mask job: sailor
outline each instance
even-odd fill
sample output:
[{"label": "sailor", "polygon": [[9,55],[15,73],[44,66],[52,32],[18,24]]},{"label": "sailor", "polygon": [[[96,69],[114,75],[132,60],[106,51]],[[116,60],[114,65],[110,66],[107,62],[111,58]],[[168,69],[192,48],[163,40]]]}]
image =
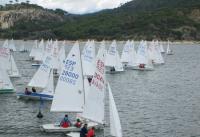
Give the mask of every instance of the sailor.
[{"label": "sailor", "polygon": [[76,124],[75,122],[75,127],[80,128],[82,124],[80,120],[81,119],[77,119]]},{"label": "sailor", "polygon": [[36,91],[35,87],[32,87],[32,92],[35,93],[36,93]]},{"label": "sailor", "polygon": [[87,137],[87,132],[88,132],[87,128],[87,124],[84,124],[84,125],[80,132],[80,137]]},{"label": "sailor", "polygon": [[69,119],[67,113],[61,122],[60,125],[60,126],[64,128],[67,128],[71,126],[71,123]]},{"label": "sailor", "polygon": [[25,93],[26,95],[30,95],[32,93],[28,90],[27,86],[25,89]]},{"label": "sailor", "polygon": [[95,137],[95,128],[93,127],[88,130],[87,137]]},{"label": "sailor", "polygon": [[111,67],[110,71],[115,71],[115,67]]}]

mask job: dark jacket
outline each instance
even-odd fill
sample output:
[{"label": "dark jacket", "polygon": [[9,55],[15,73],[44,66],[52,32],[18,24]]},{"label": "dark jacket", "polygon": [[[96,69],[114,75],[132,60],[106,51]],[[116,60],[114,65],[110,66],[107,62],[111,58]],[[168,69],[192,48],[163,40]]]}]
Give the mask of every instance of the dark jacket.
[{"label": "dark jacket", "polygon": [[87,132],[88,132],[87,128],[83,127],[80,132],[80,137],[86,137]]}]

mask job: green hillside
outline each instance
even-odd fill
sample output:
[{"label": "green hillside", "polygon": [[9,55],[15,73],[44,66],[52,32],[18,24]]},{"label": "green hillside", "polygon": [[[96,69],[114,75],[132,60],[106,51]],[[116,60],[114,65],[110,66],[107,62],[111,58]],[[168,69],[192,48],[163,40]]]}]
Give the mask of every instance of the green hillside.
[{"label": "green hillside", "polygon": [[[45,24],[41,21],[37,26],[38,27],[34,26],[35,22],[26,21],[28,22],[21,24],[16,23],[16,25],[12,29],[16,33],[13,35],[18,37],[16,38],[26,38],[24,37],[32,38],[29,33],[30,29],[28,28],[22,30],[27,31],[26,36],[18,34],[22,29],[21,25],[22,26],[31,26],[31,33],[33,36],[34,32],[38,32],[37,28],[41,28],[40,31],[44,32],[40,37],[45,37],[45,33],[48,32],[48,37],[60,39],[90,39],[88,38],[97,39],[134,39],[138,40],[141,39],[145,39],[150,40],[155,38],[165,40],[169,39],[174,40],[200,40],[200,0],[135,0],[125,4],[118,8],[110,10],[104,10],[96,13],[83,15],[64,15],[64,21],[60,23],[54,22],[54,24]],[[7,33],[4,31],[10,31],[11,29],[6,30],[2,30],[2,33]]]}]

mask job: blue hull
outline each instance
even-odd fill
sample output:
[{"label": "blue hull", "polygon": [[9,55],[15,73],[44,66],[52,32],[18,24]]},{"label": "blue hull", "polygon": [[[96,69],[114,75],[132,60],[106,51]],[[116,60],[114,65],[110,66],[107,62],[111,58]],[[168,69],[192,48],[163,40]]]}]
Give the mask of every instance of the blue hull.
[{"label": "blue hull", "polygon": [[18,99],[33,100],[42,100],[40,99],[49,101],[53,100],[53,96],[51,95],[42,94],[38,93],[32,93],[29,95],[28,95],[24,93],[17,93],[17,97]]}]

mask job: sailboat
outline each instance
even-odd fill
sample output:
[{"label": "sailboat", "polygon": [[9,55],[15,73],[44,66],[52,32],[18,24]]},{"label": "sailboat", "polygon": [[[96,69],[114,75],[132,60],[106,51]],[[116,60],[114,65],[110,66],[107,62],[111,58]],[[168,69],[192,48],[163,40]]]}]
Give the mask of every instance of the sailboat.
[{"label": "sailboat", "polygon": [[12,52],[10,52],[10,49],[2,47],[1,49],[0,47],[0,59],[2,64],[2,68],[3,68],[8,72],[6,73],[10,76],[8,77],[20,77],[20,75],[14,59],[12,55]]},{"label": "sailboat", "polygon": [[86,77],[92,77],[94,74],[94,69],[95,69],[94,65],[95,61],[94,63],[95,59],[95,48],[94,41],[88,41],[85,46],[82,52],[82,56],[81,54],[82,58],[83,71],[83,75]]},{"label": "sailboat", "polygon": [[35,52],[34,62],[35,60],[36,62],[37,63],[33,63],[32,66],[40,66],[41,65],[43,60],[42,61],[44,54],[45,47],[44,44],[44,40],[42,39],[39,44]]},{"label": "sailboat", "polygon": [[141,41],[137,51],[137,59],[136,63],[137,61],[137,66],[133,67],[134,70],[146,70],[150,71],[154,69],[152,62],[153,61],[149,58],[149,54],[147,48],[147,42],[145,41]]},{"label": "sailboat", "polygon": [[173,55],[173,51],[170,49],[169,40],[168,40],[167,53],[167,55]]},{"label": "sailboat", "polygon": [[[160,50],[161,53],[165,53],[162,42],[160,40],[159,44],[160,42],[159,46]],[[158,41],[157,42],[158,44]]]},{"label": "sailboat", "polygon": [[136,65],[137,67],[136,59],[136,55],[137,55],[135,50],[134,41],[130,41],[128,40],[125,45],[122,52],[121,61],[124,65],[125,68],[127,69],[131,69],[135,67]]},{"label": "sailboat", "polygon": [[30,60],[34,60],[34,59],[36,55],[38,45],[38,41],[36,40],[35,39],[34,44],[30,52],[29,57],[32,59]]},{"label": "sailboat", "polygon": [[123,72],[124,70],[122,63],[121,63],[119,54],[117,50],[116,43],[115,39],[110,46],[108,51],[106,55],[106,63],[105,61],[106,68],[106,72],[109,73],[116,73]]},{"label": "sailboat", "polygon": [[8,75],[5,69],[4,68],[0,68],[0,93],[14,93],[14,91],[15,93],[14,88]]},{"label": "sailboat", "polygon": [[17,98],[27,99],[38,100],[51,100],[53,99],[54,89],[53,71],[52,68],[52,58],[51,56],[47,56],[43,63],[39,68],[38,70],[35,74],[31,80],[28,85],[28,87],[35,87],[41,90],[42,89],[43,89],[42,92],[31,93],[30,95],[25,94],[24,92],[22,93],[17,93]]},{"label": "sailboat", "polygon": [[55,76],[59,76],[60,72],[61,74],[62,69],[64,66],[64,62],[66,57],[65,52],[65,41],[63,41],[62,45],[60,47],[58,55],[58,70],[57,71],[58,75],[53,75]]},{"label": "sailboat", "polygon": [[[92,80],[90,89],[86,98],[86,100],[83,113],[82,112],[81,117],[97,123],[100,125],[101,125],[105,124],[105,120],[104,116],[105,110],[104,105],[105,107],[105,96],[106,88],[105,69],[105,49],[102,48],[97,56],[96,65],[95,74]],[[110,127],[111,135],[117,137],[122,137],[122,130],[120,121],[117,109],[112,93],[109,83],[107,84],[109,96],[109,101],[110,121]],[[73,132],[68,134],[67,135],[71,137],[75,137],[79,135],[81,133],[77,133]]]},{"label": "sailboat", "polygon": [[[65,60],[65,63],[61,73],[59,77],[57,85],[55,91],[55,93],[51,107],[51,111],[54,112],[65,112],[78,113],[82,113],[83,111],[84,104],[85,100],[85,95],[84,80],[82,68],[81,58],[79,46],[78,42],[76,42]],[[73,126],[66,128],[60,127],[59,124],[55,123],[56,124],[46,124],[41,126],[41,129],[46,132],[65,132],[80,131],[80,128],[75,127]],[[97,124],[93,122],[89,122],[89,126],[96,126]]]},{"label": "sailboat", "polygon": [[7,48],[11,50],[9,51],[16,51],[16,49],[15,44],[13,38],[11,41],[5,40],[4,44],[3,45],[4,48]]},{"label": "sailboat", "polygon": [[24,41],[20,47],[19,52],[24,53],[24,52],[28,52],[28,49],[25,48],[24,43]]}]

